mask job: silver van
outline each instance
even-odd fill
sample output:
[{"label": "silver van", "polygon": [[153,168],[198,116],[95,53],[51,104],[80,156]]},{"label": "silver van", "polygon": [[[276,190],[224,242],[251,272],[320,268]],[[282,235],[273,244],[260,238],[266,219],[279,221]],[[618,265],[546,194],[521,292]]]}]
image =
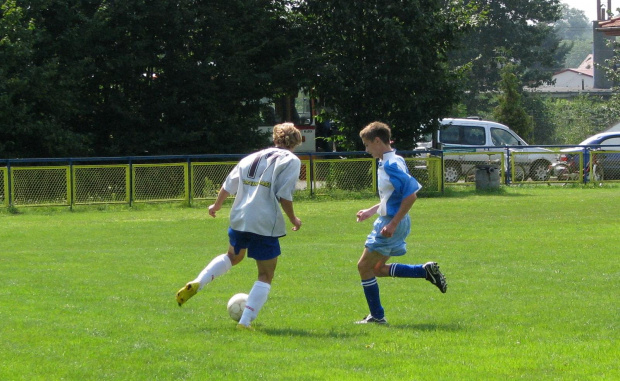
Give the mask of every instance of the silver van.
[{"label": "silver van", "polygon": [[471,118],[463,119],[447,118],[440,121],[442,127],[426,142],[417,143],[417,149],[425,149],[432,148],[444,150],[444,171],[445,181],[449,183],[456,182],[472,170],[476,165],[499,161],[503,153],[505,169],[509,172],[506,146],[510,146],[511,159],[515,169],[515,180],[520,182],[529,178],[535,181],[546,181],[549,176],[548,168],[551,163],[555,161],[557,155],[547,149],[539,147],[530,147],[526,142],[507,126],[499,123]]}]

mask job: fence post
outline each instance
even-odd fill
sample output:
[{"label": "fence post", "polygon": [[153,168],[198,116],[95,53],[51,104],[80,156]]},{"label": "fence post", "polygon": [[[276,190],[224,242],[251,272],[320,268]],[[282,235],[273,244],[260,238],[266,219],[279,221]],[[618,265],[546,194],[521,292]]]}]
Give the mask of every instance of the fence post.
[{"label": "fence post", "polygon": [[131,156],[128,160],[129,164],[129,206],[132,207],[133,201],[133,165]]},{"label": "fence post", "polygon": [[[592,169],[592,161],[590,151],[590,147],[586,147],[583,149],[584,153],[582,156],[583,166],[583,183],[586,184],[589,182],[589,179],[592,175],[591,171]],[[585,164],[587,161],[587,168]],[[586,174],[586,169],[587,169],[587,173]]]},{"label": "fence post", "polygon": [[73,171],[74,171],[72,159],[69,159],[69,177],[67,187],[67,194],[70,210],[74,209],[73,208],[74,200],[75,185],[74,182],[74,175]]},{"label": "fence post", "polygon": [[511,157],[511,153],[510,149],[507,147],[505,148],[506,152],[506,160],[505,177],[505,181],[506,185],[511,185],[512,180],[511,178],[512,170]]},{"label": "fence post", "polygon": [[310,184],[310,196],[313,196],[313,192],[314,174],[314,170],[313,157],[312,153],[309,153],[309,167],[310,165],[309,172],[309,178],[308,180]]},{"label": "fence post", "polygon": [[7,160],[7,177],[8,197],[8,206],[11,207],[13,206],[13,202],[12,197],[13,197],[12,192],[12,177],[11,164],[10,160]]},{"label": "fence post", "polygon": [[192,189],[192,185],[193,181],[192,176],[192,172],[191,159],[189,156],[187,159],[187,179],[186,179],[188,194],[188,206],[191,207],[193,198],[192,195],[193,190]]}]

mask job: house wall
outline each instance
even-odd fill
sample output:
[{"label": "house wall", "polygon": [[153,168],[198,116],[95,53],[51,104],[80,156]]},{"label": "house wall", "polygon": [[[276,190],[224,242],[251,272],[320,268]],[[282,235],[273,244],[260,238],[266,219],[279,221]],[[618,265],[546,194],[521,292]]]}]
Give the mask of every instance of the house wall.
[{"label": "house wall", "polygon": [[593,88],[594,82],[593,77],[575,72],[570,71],[566,71],[555,75],[552,78],[556,80],[555,87],[563,87],[577,89],[586,89]]}]

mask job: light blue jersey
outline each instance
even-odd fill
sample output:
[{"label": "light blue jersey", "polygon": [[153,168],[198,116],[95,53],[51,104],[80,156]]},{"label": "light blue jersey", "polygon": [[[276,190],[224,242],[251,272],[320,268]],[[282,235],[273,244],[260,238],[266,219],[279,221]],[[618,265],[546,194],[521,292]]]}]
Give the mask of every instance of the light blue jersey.
[{"label": "light blue jersey", "polygon": [[393,216],[397,213],[403,199],[419,191],[422,187],[416,179],[410,175],[404,159],[396,154],[394,150],[383,155],[383,159],[379,160],[378,177],[378,186],[380,201],[380,206],[377,213],[382,216]]},{"label": "light blue jersey", "polygon": [[377,211],[380,216],[376,220],[373,225],[373,229],[367,238],[365,245],[370,251],[379,253],[386,256],[398,256],[406,254],[406,244],[405,240],[410,232],[411,221],[408,214],[404,216],[391,237],[385,237],[381,234],[381,230],[391,221],[393,216],[397,213],[401,205],[403,199],[419,191],[422,187],[415,178],[410,175],[404,159],[391,151],[383,155],[383,159],[379,161],[378,176],[378,182],[380,201],[380,205]]}]

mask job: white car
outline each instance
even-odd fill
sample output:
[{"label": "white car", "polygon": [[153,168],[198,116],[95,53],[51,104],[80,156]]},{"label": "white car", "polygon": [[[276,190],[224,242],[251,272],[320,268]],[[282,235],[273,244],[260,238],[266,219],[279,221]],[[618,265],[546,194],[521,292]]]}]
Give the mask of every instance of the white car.
[{"label": "white car", "polygon": [[500,160],[500,153],[504,152],[505,168],[509,172],[506,146],[510,146],[511,159],[518,175],[515,181],[522,181],[530,178],[535,181],[546,181],[549,177],[548,169],[550,164],[556,160],[557,155],[548,149],[537,147],[530,147],[526,142],[507,126],[499,123],[471,118],[463,119],[447,118],[440,120],[441,128],[433,134],[431,142],[421,142],[417,144],[417,149],[427,149],[431,147],[444,150],[444,171],[445,181],[449,183],[457,182],[462,176],[469,172],[474,166]]}]

